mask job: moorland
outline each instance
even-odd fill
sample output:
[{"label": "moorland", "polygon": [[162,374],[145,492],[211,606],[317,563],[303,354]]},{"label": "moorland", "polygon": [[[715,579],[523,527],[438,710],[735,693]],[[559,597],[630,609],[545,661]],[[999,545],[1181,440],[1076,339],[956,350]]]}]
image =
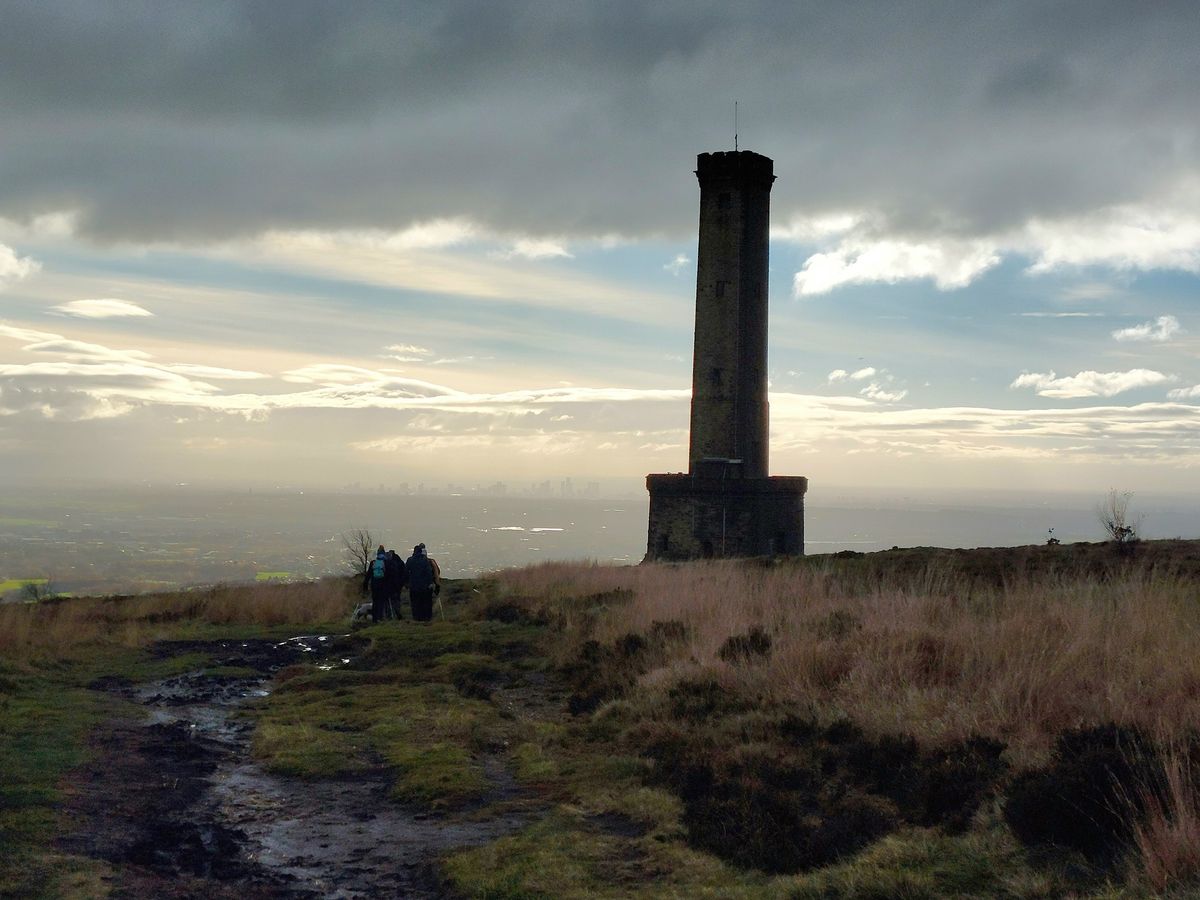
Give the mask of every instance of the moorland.
[{"label": "moorland", "polygon": [[551,563],[447,583],[434,623],[351,624],[357,592],[351,579],[221,586],[173,593],[52,600],[0,606],[0,892],[6,896],[303,897],[307,896],[888,898],[1193,896],[1200,888],[1200,655],[1200,541],[1145,541],[969,550],[912,549],[801,558],[631,566]]}]

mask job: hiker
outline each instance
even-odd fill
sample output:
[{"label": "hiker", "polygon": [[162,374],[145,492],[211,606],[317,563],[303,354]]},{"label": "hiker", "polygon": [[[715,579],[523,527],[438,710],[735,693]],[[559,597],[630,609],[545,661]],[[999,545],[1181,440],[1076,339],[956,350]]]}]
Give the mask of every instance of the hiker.
[{"label": "hiker", "polygon": [[394,549],[389,549],[386,554],[385,578],[387,582],[387,597],[388,617],[402,620],[402,593],[406,580],[406,567],[404,561]]},{"label": "hiker", "polygon": [[386,617],[388,598],[387,558],[385,548],[382,544],[378,547],[375,559],[368,565],[364,578],[363,590],[365,594],[369,590],[372,602],[371,611],[372,622],[377,623]]},{"label": "hiker", "polygon": [[406,562],[406,569],[412,614],[415,621],[426,622],[432,620],[433,599],[436,594],[441,593],[440,570],[436,561],[427,555],[425,544],[421,543],[414,547],[413,554]]}]

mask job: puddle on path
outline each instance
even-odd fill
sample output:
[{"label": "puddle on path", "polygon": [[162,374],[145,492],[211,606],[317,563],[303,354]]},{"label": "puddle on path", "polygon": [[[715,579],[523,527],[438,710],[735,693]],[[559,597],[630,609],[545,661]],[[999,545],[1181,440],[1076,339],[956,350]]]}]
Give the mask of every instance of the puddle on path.
[{"label": "puddle on path", "polygon": [[[96,738],[101,751],[70,804],[81,828],[63,841],[65,847],[139,869],[125,880],[134,894],[159,891],[169,896],[292,897],[450,897],[439,874],[437,859],[449,849],[485,843],[525,825],[529,818],[513,813],[485,821],[459,821],[400,806],[387,799],[388,779],[383,772],[346,780],[312,782],[272,775],[248,757],[253,724],[237,712],[249,699],[269,695],[270,677],[282,667],[302,661],[334,666],[348,662],[347,647],[321,635],[279,642],[259,641],[160,644],[155,651],[166,657],[196,651],[210,654],[216,667],[257,671],[253,678],[195,671],[134,688],[106,685],[145,707],[149,716],[140,726],[116,725]],[[484,766],[501,796],[516,790],[502,760],[489,758]]]}]

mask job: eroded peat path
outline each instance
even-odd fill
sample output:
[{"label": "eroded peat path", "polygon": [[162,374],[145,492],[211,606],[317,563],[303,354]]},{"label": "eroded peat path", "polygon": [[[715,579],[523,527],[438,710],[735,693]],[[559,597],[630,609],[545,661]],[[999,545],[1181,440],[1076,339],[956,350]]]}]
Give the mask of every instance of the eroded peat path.
[{"label": "eroded peat path", "polygon": [[[105,678],[93,685],[140,705],[145,714],[108,721],[92,735],[92,761],[72,777],[65,809],[71,829],[59,842],[63,850],[107,861],[112,866],[113,896],[230,898],[371,897],[455,897],[439,873],[438,858],[450,849],[484,844],[529,823],[529,810],[498,815],[483,821],[437,815],[388,799],[392,775],[386,767],[322,781],[274,775],[253,759],[250,752],[254,723],[241,712],[247,702],[270,694],[272,677],[284,667],[306,662],[337,666],[349,661],[345,645],[325,635],[279,641],[258,639],[159,643],[153,652],[164,657],[200,654],[212,661],[205,668],[146,684],[135,685]],[[484,765],[499,798],[516,791],[503,766]]]}]

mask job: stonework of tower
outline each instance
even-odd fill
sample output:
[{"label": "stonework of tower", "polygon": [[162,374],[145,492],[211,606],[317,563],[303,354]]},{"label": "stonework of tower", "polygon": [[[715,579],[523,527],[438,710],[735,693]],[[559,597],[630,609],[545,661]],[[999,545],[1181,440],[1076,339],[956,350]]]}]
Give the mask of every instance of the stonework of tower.
[{"label": "stonework of tower", "polygon": [[701,187],[698,250],[689,469],[693,473],[704,459],[741,459],[746,478],[768,476],[767,323],[769,196],[774,179],[772,160],[747,151],[743,152],[700,154],[696,173]]},{"label": "stonework of tower", "polygon": [[803,554],[803,497],[808,485],[804,477],[769,477],[769,416],[767,390],[768,263],[769,255],[769,197],[774,178],[772,160],[749,150],[699,154],[696,172],[701,191],[697,267],[696,308],[688,474],[647,475],[650,503],[647,560]]}]

